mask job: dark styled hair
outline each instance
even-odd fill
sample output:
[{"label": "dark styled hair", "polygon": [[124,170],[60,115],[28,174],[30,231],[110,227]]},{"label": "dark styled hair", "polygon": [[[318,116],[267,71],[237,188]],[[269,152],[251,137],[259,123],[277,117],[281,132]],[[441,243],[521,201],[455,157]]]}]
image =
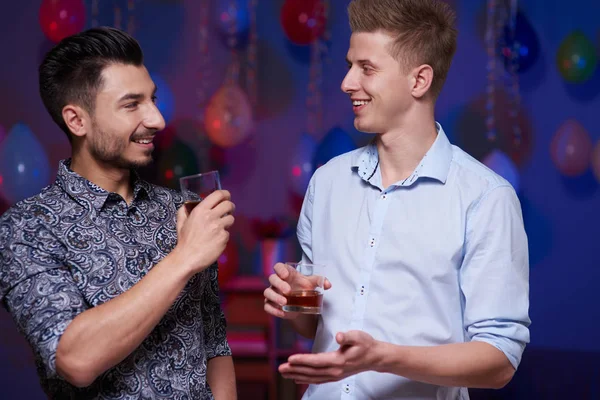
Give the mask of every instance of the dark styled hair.
[{"label": "dark styled hair", "polygon": [[440,0],[352,0],[348,8],[350,25],[352,32],[374,32],[380,30],[387,32],[396,37],[394,43],[390,49],[390,54],[400,61],[403,66],[409,69],[424,64],[430,65],[435,73],[430,89],[435,99],[438,96],[445,82],[457,45],[457,31],[454,26],[456,15],[449,5]]},{"label": "dark styled hair", "polygon": [[111,27],[101,27],[87,30],[65,38],[47,53],[39,68],[39,89],[42,100],[46,108],[55,122],[67,135],[71,142],[71,134],[62,116],[62,109],[68,104],[77,104],[86,110],[90,115],[94,115],[96,96],[103,83],[102,76],[103,69],[112,64],[120,64],[141,66],[143,62],[143,54],[139,43],[127,33]]}]

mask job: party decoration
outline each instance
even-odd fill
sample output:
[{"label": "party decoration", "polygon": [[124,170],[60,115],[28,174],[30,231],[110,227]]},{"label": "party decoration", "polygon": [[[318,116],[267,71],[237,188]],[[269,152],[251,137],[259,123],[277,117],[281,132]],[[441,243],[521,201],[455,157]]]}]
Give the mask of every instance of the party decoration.
[{"label": "party decoration", "polygon": [[212,142],[222,147],[232,147],[242,142],[251,132],[253,127],[252,108],[246,95],[240,87],[234,84],[226,84],[219,89],[212,97],[206,109],[204,121],[207,135]]},{"label": "party decoration", "polygon": [[540,51],[540,44],[536,33],[526,16],[521,12],[516,12],[508,18],[508,22],[504,27],[502,37],[498,44],[498,49],[505,62],[506,69],[510,72],[513,67],[516,72],[523,72],[529,70],[532,65],[537,61]]},{"label": "party decoration", "polygon": [[[515,105],[512,98],[501,88],[496,88],[493,99],[493,108],[490,112],[489,97],[485,93],[457,112],[456,116],[452,118],[454,126],[448,126],[448,131],[453,132],[455,139],[455,143],[480,161],[494,149],[500,150],[510,157],[517,166],[523,165],[530,157],[533,150],[534,140],[532,124],[524,109],[520,107],[515,111]],[[493,130],[489,131],[491,125]],[[493,131],[493,135],[488,134]]]},{"label": "party decoration", "polygon": [[246,47],[248,40],[248,36],[250,24],[250,17],[247,2],[242,0],[218,0],[215,5],[215,20],[217,29],[228,45],[233,47],[242,48]]},{"label": "party decoration", "polygon": [[592,170],[599,183],[600,181],[600,140],[599,140],[594,147],[591,158],[591,164]]},{"label": "party decoration", "polygon": [[159,183],[163,186],[178,190],[179,188],[179,178],[185,176],[199,173],[197,158],[194,151],[180,140],[174,139],[170,147],[163,152],[157,152],[158,178]]},{"label": "party decoration", "polygon": [[236,276],[239,268],[239,254],[238,249],[236,244],[234,240],[229,240],[224,251],[217,260],[218,264],[218,277],[219,287],[224,287],[232,278]]},{"label": "party decoration", "polygon": [[156,97],[157,97],[156,104],[164,119],[166,124],[170,123],[174,115],[175,107],[175,101],[174,96],[169,86],[165,80],[159,75],[152,72],[150,75],[157,88]]},{"label": "party decoration", "polygon": [[307,188],[313,172],[313,160],[317,146],[315,139],[310,135],[306,134],[302,134],[294,152],[292,156],[290,174],[292,191],[297,194],[303,196]]},{"label": "party decoration", "polygon": [[579,122],[570,118],[562,124],[556,132],[551,142],[550,151],[552,160],[560,173],[568,177],[573,177],[581,175],[589,168],[592,148],[592,143],[589,134]]},{"label": "party decoration", "polygon": [[508,181],[512,185],[516,192],[518,192],[520,188],[520,176],[517,168],[511,158],[501,151],[499,150],[494,150],[483,159],[483,163],[488,167]]},{"label": "party decoration", "polygon": [[318,168],[326,163],[331,159],[346,152],[354,150],[357,147],[348,134],[340,127],[336,126],[330,130],[318,146],[313,160],[314,169]]},{"label": "party decoration", "polygon": [[311,43],[324,33],[326,22],[324,3],[320,0],[286,0],[281,10],[280,18],[283,29],[288,39],[292,42],[299,45],[306,45]]},{"label": "party decoration", "polygon": [[0,146],[0,192],[7,201],[13,203],[36,194],[49,182],[49,164],[45,150],[31,131],[25,124],[20,123],[13,126]]},{"label": "party decoration", "polygon": [[581,83],[587,81],[594,73],[598,62],[595,45],[587,38],[585,34],[579,31],[575,31],[567,36],[562,42],[558,50],[556,57],[557,66],[560,73],[567,82],[576,83]]},{"label": "party decoration", "polygon": [[39,11],[39,22],[43,32],[47,38],[56,43],[60,41],[64,38],[82,31],[85,26],[85,19],[86,13],[85,6],[82,0],[42,0]]}]

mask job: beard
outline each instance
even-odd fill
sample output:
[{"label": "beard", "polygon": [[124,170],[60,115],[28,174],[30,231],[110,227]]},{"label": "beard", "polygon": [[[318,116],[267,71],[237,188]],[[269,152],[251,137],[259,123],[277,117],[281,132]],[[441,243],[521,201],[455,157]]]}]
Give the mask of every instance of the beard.
[{"label": "beard", "polygon": [[[93,128],[96,133],[95,140],[91,143],[90,152],[95,159],[118,168],[127,169],[136,169],[147,166],[153,161],[152,150],[148,148],[144,157],[135,160],[129,159],[125,156],[125,152],[131,141],[130,138],[123,138],[118,135],[109,134],[99,128],[94,121]],[[139,137],[146,135],[153,134],[152,132],[135,133],[132,138]]]}]

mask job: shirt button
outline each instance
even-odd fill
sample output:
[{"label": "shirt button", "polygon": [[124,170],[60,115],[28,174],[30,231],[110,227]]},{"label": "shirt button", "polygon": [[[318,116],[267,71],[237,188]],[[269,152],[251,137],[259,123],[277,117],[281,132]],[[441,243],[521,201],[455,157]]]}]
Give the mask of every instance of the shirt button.
[{"label": "shirt button", "polygon": [[350,387],[347,383],[344,387],[344,390],[346,393],[350,393]]}]

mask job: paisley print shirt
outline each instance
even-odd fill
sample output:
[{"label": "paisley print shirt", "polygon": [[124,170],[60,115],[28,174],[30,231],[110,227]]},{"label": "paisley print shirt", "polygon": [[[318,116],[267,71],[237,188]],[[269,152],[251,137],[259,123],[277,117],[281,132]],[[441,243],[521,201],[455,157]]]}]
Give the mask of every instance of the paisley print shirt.
[{"label": "paisley print shirt", "polygon": [[183,201],[178,192],[152,185],[134,176],[134,200],[129,206],[120,195],[105,191],[69,169],[70,159],[60,162],[56,181],[37,195],[16,204],[0,218],[0,297],[33,349],[42,386],[51,399],[213,399],[206,379],[207,359],[232,354],[226,340],[226,324],[219,300],[216,264],[193,277],[160,322],[142,344],[123,361],[103,374],[90,387],[79,389],[69,384],[56,373],[55,358],[58,342],[68,325],[79,313],[115,298],[133,286],[174,248],[176,241],[176,211]]}]

